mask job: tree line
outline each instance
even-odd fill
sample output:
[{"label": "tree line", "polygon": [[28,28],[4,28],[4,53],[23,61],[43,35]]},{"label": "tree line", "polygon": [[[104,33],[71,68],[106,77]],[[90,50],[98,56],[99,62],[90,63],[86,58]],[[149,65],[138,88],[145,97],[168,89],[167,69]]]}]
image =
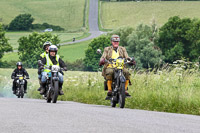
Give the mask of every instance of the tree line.
[{"label": "tree line", "polygon": [[[181,18],[177,16],[175,16],[168,19],[168,21],[162,27],[158,28],[155,21],[150,25],[139,24],[136,28],[128,27],[122,27],[112,32],[94,39],[88,46],[88,48],[85,52],[85,58],[77,60],[73,63],[65,62],[69,65],[69,70],[79,70],[94,71],[98,71],[99,69],[98,63],[101,55],[96,54],[96,50],[99,48],[103,51],[106,46],[111,46],[110,38],[112,34],[118,34],[120,37],[120,45],[126,47],[127,51],[129,55],[135,57],[137,64],[137,68],[157,68],[166,63],[172,63],[177,60],[182,59],[193,62],[199,62],[200,58],[200,19]],[[59,44],[60,40],[57,36],[50,33],[39,33],[35,32],[26,37],[21,37],[18,41],[19,45],[18,50],[19,57],[22,62],[29,68],[37,68],[37,61],[39,58],[39,56],[42,52],[42,46],[45,41],[50,41],[54,44]],[[12,51],[12,48],[5,37],[5,32],[0,24],[0,43],[1,47],[0,52],[0,60],[3,56],[4,52]],[[0,67],[6,67],[10,63],[4,62],[5,63],[0,62]]]}]

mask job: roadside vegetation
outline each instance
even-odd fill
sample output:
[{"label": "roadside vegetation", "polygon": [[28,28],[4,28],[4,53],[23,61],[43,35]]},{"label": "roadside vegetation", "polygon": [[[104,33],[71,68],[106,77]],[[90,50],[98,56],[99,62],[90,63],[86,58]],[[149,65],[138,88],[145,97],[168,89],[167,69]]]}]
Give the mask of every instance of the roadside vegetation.
[{"label": "roadside vegetation", "polygon": [[[187,70],[183,70],[183,65],[176,65],[178,66],[170,71],[166,69],[155,72],[145,72],[139,71],[137,72],[131,71],[132,74],[131,79],[133,85],[129,87],[129,91],[132,96],[131,98],[126,99],[126,108],[139,109],[167,112],[180,113],[189,114],[200,115],[200,101],[199,97],[200,93],[200,81],[199,79],[200,73],[194,69]],[[64,77],[64,84],[63,88],[65,95],[60,97],[59,96],[59,100],[68,101],[73,101],[85,103],[89,104],[110,105],[109,101],[104,100],[106,96],[106,93],[103,89],[103,83],[104,79],[101,75],[101,72],[90,72],[70,71],[66,71]],[[11,69],[0,69],[1,74],[0,77],[0,89],[1,95],[8,96],[13,96],[11,91],[12,83],[10,76],[13,70]],[[28,80],[28,92],[27,97],[32,98],[42,98],[37,90],[39,86],[37,76],[37,70],[33,69],[28,69],[30,76],[30,80]],[[44,99],[44,103],[47,104],[45,100]]]}]

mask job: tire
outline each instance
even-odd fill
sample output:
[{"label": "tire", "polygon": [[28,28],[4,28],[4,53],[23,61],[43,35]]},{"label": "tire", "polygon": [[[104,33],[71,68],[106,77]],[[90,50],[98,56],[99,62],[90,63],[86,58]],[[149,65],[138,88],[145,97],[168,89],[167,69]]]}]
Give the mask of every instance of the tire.
[{"label": "tire", "polygon": [[58,93],[59,89],[59,86],[58,81],[54,81],[54,89],[52,97],[52,102],[55,103],[57,102]]},{"label": "tire", "polygon": [[22,85],[21,84],[20,93],[21,98],[25,97],[24,96],[24,86]]},{"label": "tire", "polygon": [[120,108],[124,108],[125,104],[125,83],[121,83],[120,85],[119,96],[119,106]]},{"label": "tire", "polygon": [[113,96],[111,100],[110,99],[111,103],[111,107],[116,107],[116,101],[113,100]]}]

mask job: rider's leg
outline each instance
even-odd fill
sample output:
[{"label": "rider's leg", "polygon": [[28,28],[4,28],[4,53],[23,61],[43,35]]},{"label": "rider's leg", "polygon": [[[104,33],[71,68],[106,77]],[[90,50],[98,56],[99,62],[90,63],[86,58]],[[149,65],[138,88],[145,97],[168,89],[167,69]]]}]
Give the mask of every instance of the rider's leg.
[{"label": "rider's leg", "polygon": [[17,79],[13,80],[13,84],[12,88],[13,94],[16,94],[16,80]]},{"label": "rider's leg", "polygon": [[64,92],[62,91],[63,79],[63,75],[60,73],[58,73],[59,79],[59,93],[60,95],[64,95]]},{"label": "rider's leg", "polygon": [[41,84],[41,88],[40,92],[41,96],[43,93],[44,95],[46,82],[47,78],[46,80],[47,72],[42,72]]},{"label": "rider's leg", "polygon": [[112,92],[112,82],[114,73],[114,69],[110,68],[107,68],[105,71],[107,83],[108,88],[108,92],[107,95],[110,96],[111,96]]},{"label": "rider's leg", "polygon": [[24,93],[27,93],[27,80],[25,80],[24,91]]},{"label": "rider's leg", "polygon": [[41,89],[42,84],[41,81],[41,75],[42,74],[38,75],[38,78],[40,86],[37,90],[40,91]]},{"label": "rider's leg", "polygon": [[125,92],[127,96],[131,96],[130,95],[127,90],[128,88],[129,81],[130,79],[130,75],[131,75],[127,69],[125,67],[123,70],[124,75],[126,79],[125,86]]}]

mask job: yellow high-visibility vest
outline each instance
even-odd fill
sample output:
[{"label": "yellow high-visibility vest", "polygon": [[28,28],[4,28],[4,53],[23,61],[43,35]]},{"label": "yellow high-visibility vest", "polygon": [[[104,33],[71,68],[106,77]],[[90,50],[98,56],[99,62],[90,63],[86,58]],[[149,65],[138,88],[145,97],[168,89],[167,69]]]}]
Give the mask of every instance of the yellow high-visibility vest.
[{"label": "yellow high-visibility vest", "polygon": [[[115,59],[117,59],[119,56],[119,51],[117,49],[117,53],[114,49],[112,52],[112,57],[110,58]],[[117,66],[114,64],[109,64],[107,68],[115,68]]]},{"label": "yellow high-visibility vest", "polygon": [[[53,65],[54,65],[51,60],[48,54],[44,57],[46,57],[46,63],[45,68],[47,69],[44,69],[44,72],[50,72],[51,70],[47,68],[49,67]],[[56,58],[57,64],[55,65],[59,66],[59,57],[61,56],[57,55],[56,54]]]}]

